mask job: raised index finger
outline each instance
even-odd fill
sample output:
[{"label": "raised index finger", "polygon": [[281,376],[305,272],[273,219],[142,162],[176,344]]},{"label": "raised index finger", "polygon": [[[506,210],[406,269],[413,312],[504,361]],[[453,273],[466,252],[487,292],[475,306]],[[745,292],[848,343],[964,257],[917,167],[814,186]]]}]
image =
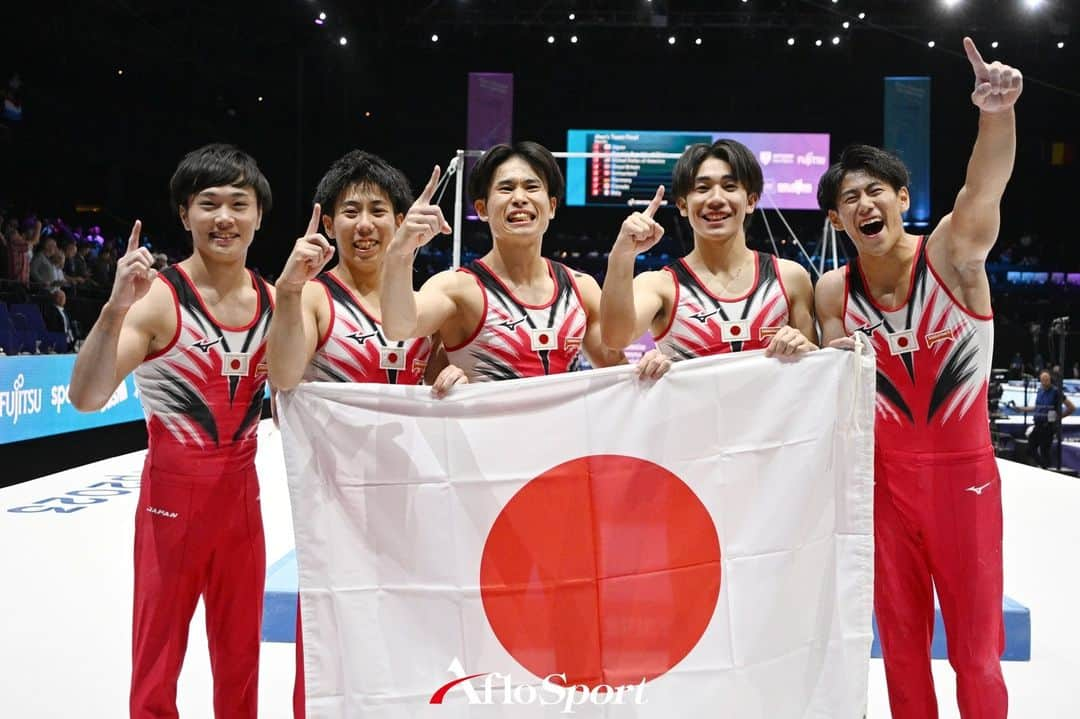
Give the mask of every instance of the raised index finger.
[{"label": "raised index finger", "polygon": [[315,203],[312,214],[304,236],[308,236],[318,232],[320,220],[321,220],[321,207],[319,203]]},{"label": "raised index finger", "polygon": [[417,204],[429,204],[433,196],[441,174],[440,166],[436,165],[429,180],[417,200]]},{"label": "raised index finger", "polygon": [[963,42],[964,48],[968,59],[976,73],[980,73],[986,70],[986,63],[975,45],[974,41],[969,37],[964,37]]},{"label": "raised index finger", "polygon": [[662,204],[665,189],[663,185],[660,185],[657,189],[655,194],[646,209],[642,214],[651,219]]},{"label": "raised index finger", "polygon": [[126,252],[129,253],[136,251],[140,247],[141,224],[141,220],[136,220],[134,224],[130,235]]}]

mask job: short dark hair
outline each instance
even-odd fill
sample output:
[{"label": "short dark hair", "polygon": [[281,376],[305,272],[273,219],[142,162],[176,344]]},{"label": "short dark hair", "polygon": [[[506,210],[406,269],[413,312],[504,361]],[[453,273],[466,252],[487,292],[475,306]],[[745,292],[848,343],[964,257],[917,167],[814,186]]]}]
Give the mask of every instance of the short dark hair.
[{"label": "short dark hair", "polygon": [[255,193],[258,207],[265,212],[270,211],[272,200],[270,185],[252,157],[235,146],[221,143],[212,143],[187,153],[178,165],[169,183],[170,196],[174,210],[182,206],[187,206],[193,196],[206,188],[220,186],[251,187]]},{"label": "short dark hair", "polygon": [[498,144],[487,150],[472,169],[468,184],[469,200],[473,202],[479,199],[486,200],[497,168],[512,157],[522,157],[543,180],[549,196],[561,199],[565,185],[563,174],[551,152],[544,146],[532,141],[523,141],[512,144]]},{"label": "short dark hair", "polygon": [[840,188],[847,173],[861,171],[888,184],[896,191],[909,186],[910,176],[907,167],[897,155],[884,149],[862,144],[854,144],[846,147],[841,154],[840,160],[831,166],[822,176],[819,182],[817,197],[818,203],[823,211],[836,210]]},{"label": "short dark hair", "polygon": [[315,192],[314,201],[320,204],[324,213],[332,217],[335,213],[338,200],[349,187],[356,185],[373,187],[382,191],[389,197],[394,214],[404,214],[414,202],[408,180],[402,172],[377,155],[359,150],[352,150],[334,162],[319,182]]},{"label": "short dark hair", "polygon": [[[688,146],[677,161],[673,171],[672,189],[675,200],[682,199],[688,195],[693,187],[700,166],[710,157],[725,161],[731,168],[734,177],[748,192],[761,197],[763,190],[763,176],[761,168],[753,152],[743,144],[735,140],[723,138],[711,144],[699,143]],[[748,214],[747,223],[751,219]]]}]

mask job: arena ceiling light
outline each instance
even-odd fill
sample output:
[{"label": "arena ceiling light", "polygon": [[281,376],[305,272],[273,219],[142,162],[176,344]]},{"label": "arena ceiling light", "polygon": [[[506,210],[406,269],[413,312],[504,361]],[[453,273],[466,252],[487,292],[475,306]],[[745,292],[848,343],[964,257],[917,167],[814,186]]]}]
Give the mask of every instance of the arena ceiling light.
[{"label": "arena ceiling light", "polygon": [[796,43],[796,39],[793,37],[789,37],[787,40],[787,45],[790,46],[794,46]]},{"label": "arena ceiling light", "polygon": [[995,40],[996,41],[991,42],[991,46],[993,49],[997,49],[998,48],[1000,43],[999,42]]},{"label": "arena ceiling light", "polygon": [[344,46],[346,46],[348,42],[347,38],[345,36],[341,36],[339,39],[339,45]]},{"label": "arena ceiling light", "polygon": [[1044,0],[1023,0],[1023,5],[1025,9],[1033,11],[1041,8],[1044,4]]},{"label": "arena ceiling light", "polygon": [[431,37],[431,42],[436,43],[439,41],[439,35],[437,34],[432,34]]},{"label": "arena ceiling light", "polygon": [[555,38],[552,34],[547,37],[547,43],[550,44],[554,44],[555,42]]},{"label": "arena ceiling light", "polygon": [[578,36],[573,34],[570,38],[570,42],[573,44],[577,44],[578,42]]}]

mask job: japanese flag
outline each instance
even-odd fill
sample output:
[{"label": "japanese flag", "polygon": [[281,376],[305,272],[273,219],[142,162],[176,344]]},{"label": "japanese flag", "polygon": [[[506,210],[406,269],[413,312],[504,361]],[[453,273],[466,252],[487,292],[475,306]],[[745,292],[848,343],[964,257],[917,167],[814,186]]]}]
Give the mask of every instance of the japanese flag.
[{"label": "japanese flag", "polygon": [[825,350],[788,363],[748,352],[678,363],[657,383],[642,383],[628,367],[455,388],[447,399],[433,400],[427,387],[311,383],[280,396],[281,420],[297,542],[308,714],[312,719],[358,717],[736,717],[740,719],[859,718],[864,710],[871,633],[874,362],[858,352]]}]

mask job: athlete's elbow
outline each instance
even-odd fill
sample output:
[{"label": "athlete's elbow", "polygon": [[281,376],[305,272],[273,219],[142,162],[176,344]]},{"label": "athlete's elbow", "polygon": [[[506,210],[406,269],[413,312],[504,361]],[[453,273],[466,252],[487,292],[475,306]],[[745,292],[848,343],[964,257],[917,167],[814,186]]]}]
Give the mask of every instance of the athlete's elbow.
[{"label": "athlete's elbow", "polygon": [[415,328],[403,323],[388,322],[384,319],[382,328],[384,334],[388,340],[395,341],[405,341],[415,337]]},{"label": "athlete's elbow", "polygon": [[604,346],[616,351],[620,351],[633,341],[632,333],[622,328],[610,327],[602,327],[601,332],[601,340]]},{"label": "athlete's elbow", "polygon": [[104,407],[108,399],[108,396],[96,395],[90,392],[85,388],[75,383],[69,384],[67,398],[71,405],[79,412],[91,412],[99,410]]},{"label": "athlete's elbow", "polygon": [[268,372],[268,378],[271,385],[276,391],[284,391],[294,389],[300,383],[301,377],[296,373],[274,372],[272,370]]}]

